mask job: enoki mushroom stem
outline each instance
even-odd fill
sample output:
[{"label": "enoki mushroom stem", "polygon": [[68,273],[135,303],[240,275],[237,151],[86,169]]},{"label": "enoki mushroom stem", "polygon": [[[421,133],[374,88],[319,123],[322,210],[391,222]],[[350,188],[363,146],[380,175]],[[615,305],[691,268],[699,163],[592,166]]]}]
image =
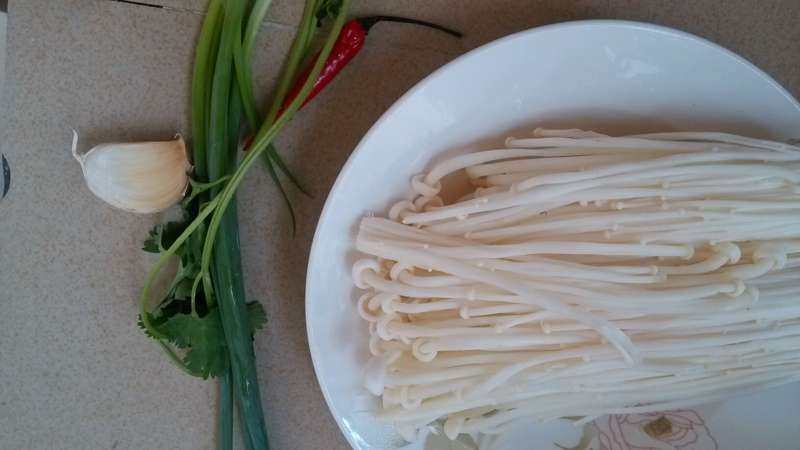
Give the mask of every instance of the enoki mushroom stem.
[{"label": "enoki mushroom stem", "polygon": [[[542,421],[577,415],[588,420],[604,414],[646,412],[685,407],[800,380],[800,162],[800,147],[721,133],[685,132],[613,137],[590,131],[536,129],[531,138],[508,138],[506,147],[452,157],[410,180],[413,196],[391,207],[387,219],[370,217],[361,221],[356,247],[366,256],[352,267],[355,285],[367,291],[358,299],[357,313],[369,323],[371,360],[366,369],[366,386],[383,399],[379,416],[410,436],[436,420],[451,439],[462,433],[497,433],[524,420]],[[439,196],[448,175],[464,171],[475,190],[447,205]]]}]

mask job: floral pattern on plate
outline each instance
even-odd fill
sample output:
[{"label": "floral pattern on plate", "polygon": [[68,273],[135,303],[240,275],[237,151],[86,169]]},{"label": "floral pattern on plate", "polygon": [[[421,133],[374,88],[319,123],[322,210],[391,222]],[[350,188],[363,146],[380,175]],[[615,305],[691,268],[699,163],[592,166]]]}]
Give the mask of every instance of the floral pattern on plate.
[{"label": "floral pattern on plate", "polygon": [[584,433],[577,447],[568,448],[555,444],[559,448],[568,450],[719,450],[719,446],[702,417],[696,411],[686,409],[665,412],[636,414],[607,415],[597,419],[584,427]]}]

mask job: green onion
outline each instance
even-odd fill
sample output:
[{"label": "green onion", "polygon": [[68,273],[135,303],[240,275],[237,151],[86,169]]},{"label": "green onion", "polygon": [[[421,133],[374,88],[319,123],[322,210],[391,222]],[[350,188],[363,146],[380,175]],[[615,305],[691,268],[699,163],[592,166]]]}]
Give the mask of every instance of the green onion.
[{"label": "green onion", "polygon": [[[158,227],[151,234],[149,246],[159,252],[159,257],[147,276],[139,301],[141,324],[147,334],[155,339],[173,363],[190,375],[206,377],[216,375],[220,378],[219,431],[219,450],[231,450],[233,411],[238,406],[245,445],[252,450],[268,450],[268,441],[259,389],[252,337],[251,319],[244,289],[235,194],[246,173],[258,158],[263,158],[273,179],[279,182],[276,168],[297,184],[272,145],[272,140],[297,111],[311,90],[341,30],[350,0],[344,0],[318,58],[301,91],[281,116],[262,121],[250,150],[237,166],[237,149],[243,113],[254,130],[259,119],[252,94],[250,58],[257,30],[270,4],[270,0],[257,0],[250,6],[250,0],[211,0],[199,37],[192,80],[191,123],[194,136],[194,159],[196,180],[192,181],[192,193],[181,206],[192,220],[174,225],[180,227],[166,240]],[[172,287],[191,291],[191,297],[167,297],[171,301],[190,301],[191,314],[163,313],[164,299],[151,314],[149,309],[151,289],[155,280],[168,261],[179,255],[188,272],[173,282]],[[279,107],[313,35],[317,22],[314,16],[319,0],[308,0],[302,23],[297,35],[276,96],[273,100],[273,110]],[[191,333],[202,329],[217,347],[196,346],[190,342],[204,342]],[[243,20],[247,15],[248,21],[244,36],[242,32]],[[281,193],[288,206],[288,197],[278,182]],[[214,360],[213,370],[203,363]],[[183,359],[178,354],[179,349],[187,350]],[[227,364],[221,364],[219,356],[224,354]],[[221,326],[221,337],[216,327]]]},{"label": "green onion", "polygon": [[[236,74],[248,122],[254,130],[260,122],[253,93],[251,70],[253,47],[261,24],[271,4],[271,0],[255,0],[249,17],[243,38],[234,49],[234,57]],[[263,156],[263,162],[268,174],[277,187],[285,203],[290,215],[293,236],[296,230],[296,220],[294,209],[277,173],[276,167],[304,194],[309,195],[307,190],[291,172],[282,159],[274,145],[270,144],[269,148]],[[306,6],[315,9],[313,0]],[[306,29],[305,24],[301,24],[300,29]]]},{"label": "green onion", "polygon": [[232,375],[230,365],[219,378],[219,393],[218,422],[217,427],[218,431],[217,442],[217,446],[218,450],[232,450],[233,446],[233,436],[232,432],[233,426],[233,398],[232,394],[233,388],[231,381]]},{"label": "green onion", "polygon": [[[291,86],[301,62],[306,53],[311,39],[315,31],[316,22],[315,17],[317,6],[317,2],[313,0],[308,0],[305,6],[300,24],[298,28],[298,33],[292,44],[288,58],[283,70],[276,89],[271,106],[269,110],[265,121],[262,127],[273,125],[277,117],[279,111]],[[334,41],[338,36],[338,31],[342,27],[334,25],[335,35],[333,35]],[[327,56],[331,50],[318,58],[317,62],[327,60]],[[309,76],[308,80],[316,80],[318,72],[313,76]],[[339,12],[348,10],[343,4]]]},{"label": "green onion", "polygon": [[202,179],[206,177],[206,133],[208,121],[208,104],[205,93],[210,92],[208,74],[212,72],[208,68],[213,67],[214,61],[212,57],[215,53],[211,51],[214,45],[216,30],[221,19],[222,4],[221,0],[210,0],[207,14],[202,26],[196,50],[195,62],[191,87],[191,125],[193,137],[193,148],[194,170],[195,176]]},{"label": "green onion", "polygon": [[261,24],[271,4],[271,0],[256,0],[250,13],[244,35],[242,39],[238,39],[234,48],[234,59],[237,79],[247,119],[252,128],[258,127],[259,119],[255,99],[253,93],[252,78],[251,74],[253,46]]},{"label": "green onion", "polygon": [[250,150],[226,184],[219,196],[214,200],[220,200],[209,224],[208,234],[204,245],[201,263],[202,270],[207,270],[210,264],[212,251],[214,247],[214,239],[209,237],[215,235],[219,228],[225,209],[230,202],[248,170],[253,165],[255,158],[265,151],[267,147],[281,129],[294,115],[310,92],[330,53],[344,23],[344,16],[351,0],[343,0],[341,9],[335,20],[331,31],[328,36],[321,52],[299,94],[290,104],[284,113],[271,126],[263,125],[256,136]]},{"label": "green onion", "polygon": [[[220,242],[213,252],[214,263],[209,281],[213,280],[213,289],[224,333],[230,361],[233,390],[242,418],[241,424],[246,442],[254,449],[266,449],[268,444],[251,335],[249,329],[241,262],[236,205],[230,201],[219,212],[217,226],[207,231],[206,242]],[[228,0],[225,9],[225,18],[220,41],[212,88],[208,154],[209,180],[213,181],[228,174],[233,167],[231,155],[235,157],[242,103],[232,70],[234,66],[234,51],[241,42],[241,28],[245,5],[244,0]],[[210,268],[208,264],[200,267],[203,273]],[[206,285],[205,292],[212,291],[212,286]],[[218,187],[212,194],[216,200]]]}]

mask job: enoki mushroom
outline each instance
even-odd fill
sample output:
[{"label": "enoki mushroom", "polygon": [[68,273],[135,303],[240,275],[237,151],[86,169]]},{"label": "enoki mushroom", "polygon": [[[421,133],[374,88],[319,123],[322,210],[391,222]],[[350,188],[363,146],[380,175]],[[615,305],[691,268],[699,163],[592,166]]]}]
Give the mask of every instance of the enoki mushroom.
[{"label": "enoki mushroom", "polygon": [[[523,421],[545,421],[565,417],[584,417],[583,422],[608,413],[640,413],[694,405],[800,380],[800,147],[721,133],[670,133],[617,137],[587,131],[537,129],[530,138],[506,140],[506,147],[457,156],[412,179],[413,196],[390,207],[389,218],[363,218],[356,249],[369,256],[353,266],[354,284],[367,291],[358,299],[358,313],[369,323],[371,359],[366,370],[366,388],[383,399],[379,417],[394,424],[409,439],[436,422],[451,439],[462,433],[498,433]],[[475,190],[448,205],[439,196],[444,177],[465,171]]]}]

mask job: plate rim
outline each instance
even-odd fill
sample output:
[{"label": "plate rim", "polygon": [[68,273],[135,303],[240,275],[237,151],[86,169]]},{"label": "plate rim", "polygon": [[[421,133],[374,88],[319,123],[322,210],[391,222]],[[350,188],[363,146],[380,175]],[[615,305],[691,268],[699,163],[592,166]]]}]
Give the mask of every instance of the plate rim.
[{"label": "plate rim", "polygon": [[537,34],[576,28],[589,28],[597,26],[616,27],[656,33],[687,40],[724,54],[768,84],[800,111],[800,102],[785,88],[771,76],[744,57],[725,47],[710,40],[682,30],[646,22],[610,19],[588,19],[562,22],[540,26],[519,31],[483,44],[451,60],[420,80],[402,95],[376,120],[354,148],[341,168],[327,195],[316,225],[307,265],[304,299],[306,330],[309,352],[311,356],[315,377],[329,411],[333,417],[340,431],[352,448],[359,448],[343,419],[342,413],[333,405],[329,386],[321,382],[321,373],[318,344],[314,337],[309,313],[311,300],[309,294],[312,290],[311,275],[312,268],[317,265],[320,243],[318,238],[323,224],[331,213],[332,200],[341,188],[342,181],[352,169],[356,156],[364,150],[364,146],[383,124],[405,103],[434,79],[444,75],[455,66],[467,59],[488,51],[509,41]]}]

